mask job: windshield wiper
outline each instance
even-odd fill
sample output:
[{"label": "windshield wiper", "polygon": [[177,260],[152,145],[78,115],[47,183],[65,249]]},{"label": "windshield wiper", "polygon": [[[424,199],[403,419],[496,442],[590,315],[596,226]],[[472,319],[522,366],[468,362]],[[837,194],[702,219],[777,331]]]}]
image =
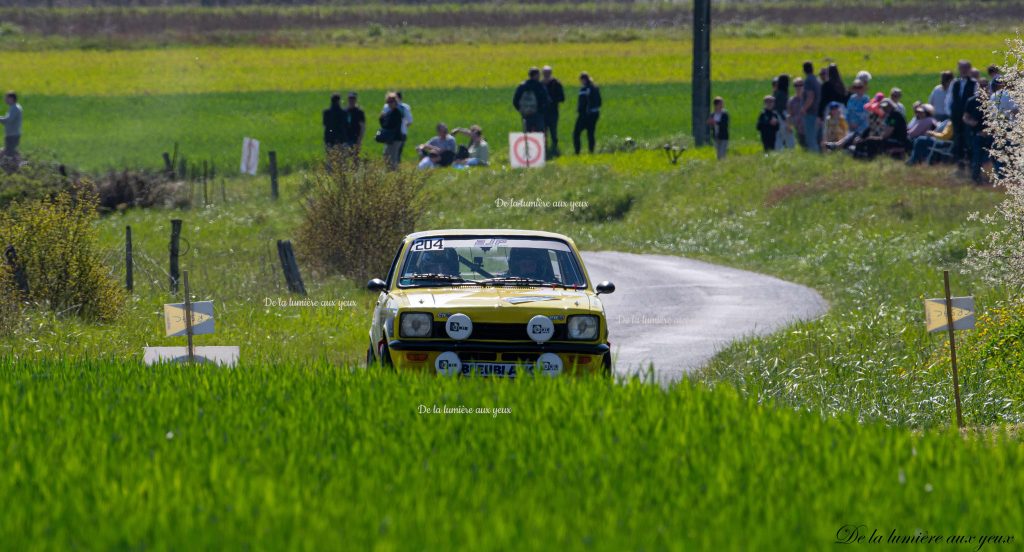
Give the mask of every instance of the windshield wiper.
[{"label": "windshield wiper", "polygon": [[448,274],[432,273],[416,273],[403,276],[402,280],[423,281],[433,281],[450,283],[467,284],[476,284],[479,283],[473,280],[468,280],[462,277]]},{"label": "windshield wiper", "polygon": [[497,277],[480,280],[479,283],[483,285],[489,284],[496,285],[508,284],[515,285],[557,286],[565,288],[572,287],[561,283],[545,281],[541,279],[515,276],[505,276],[501,277]]}]

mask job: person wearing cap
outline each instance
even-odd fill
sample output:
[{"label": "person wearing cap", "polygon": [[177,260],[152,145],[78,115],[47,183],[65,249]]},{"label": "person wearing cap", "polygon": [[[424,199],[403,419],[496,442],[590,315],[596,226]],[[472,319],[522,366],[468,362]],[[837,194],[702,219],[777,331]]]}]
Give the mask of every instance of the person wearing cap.
[{"label": "person wearing cap", "polygon": [[764,108],[758,118],[756,127],[760,134],[764,152],[768,153],[776,149],[776,137],[781,127],[781,118],[775,108],[775,98],[771,95],[766,95],[763,100]]},{"label": "person wearing cap", "polygon": [[365,113],[357,104],[357,93],[353,91],[348,94],[348,105],[345,111],[346,122],[344,138],[344,145],[349,148],[352,154],[357,155],[360,153],[362,143],[365,133]]},{"label": "person wearing cap", "polygon": [[922,104],[914,106],[914,117],[910,122],[907,129],[908,139],[912,141],[928,132],[936,129],[936,120],[932,117],[933,107],[929,104]]},{"label": "person wearing cap", "polygon": [[823,127],[822,147],[829,150],[833,149],[846,138],[849,132],[849,128],[842,111],[842,104],[837,101],[833,101],[828,104]]},{"label": "person wearing cap", "polygon": [[897,87],[893,87],[890,92],[890,98],[894,106],[894,110],[905,118],[906,116],[906,110],[904,105],[901,101],[903,93],[901,89]]},{"label": "person wearing cap", "polygon": [[341,98],[340,94],[333,94],[330,99],[330,107],[322,112],[322,122],[324,129],[324,139],[325,149],[328,155],[330,155],[343,145],[348,132],[347,127],[348,123],[346,112],[341,106]]},{"label": "person wearing cap", "polygon": [[545,124],[548,134],[550,145],[547,150],[548,157],[551,157],[559,155],[558,139],[559,104],[565,102],[565,97],[564,88],[559,80],[553,76],[553,68],[549,65],[545,65],[542,69],[542,77],[541,81],[548,93],[550,100],[548,107],[545,113]]}]

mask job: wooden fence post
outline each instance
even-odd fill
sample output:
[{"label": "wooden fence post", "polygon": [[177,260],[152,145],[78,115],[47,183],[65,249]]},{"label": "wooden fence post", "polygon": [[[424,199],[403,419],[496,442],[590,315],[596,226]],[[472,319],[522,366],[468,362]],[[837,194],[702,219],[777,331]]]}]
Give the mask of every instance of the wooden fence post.
[{"label": "wooden fence post", "polygon": [[279,257],[289,291],[303,295],[307,294],[305,287],[300,274],[294,254],[291,242],[287,240],[278,240],[277,244]]},{"label": "wooden fence post", "polygon": [[178,292],[179,270],[180,236],[183,222],[179,219],[175,219],[171,221],[172,228],[171,232],[170,253],[170,291],[175,294]]},{"label": "wooden fence post", "polygon": [[126,273],[126,288],[129,293],[133,292],[134,287],[133,274],[133,258],[132,235],[131,225],[127,225],[125,231],[125,251]]},{"label": "wooden fence post", "polygon": [[276,200],[279,196],[278,183],[278,172],[276,151],[269,151],[269,167],[271,182],[271,197]]}]

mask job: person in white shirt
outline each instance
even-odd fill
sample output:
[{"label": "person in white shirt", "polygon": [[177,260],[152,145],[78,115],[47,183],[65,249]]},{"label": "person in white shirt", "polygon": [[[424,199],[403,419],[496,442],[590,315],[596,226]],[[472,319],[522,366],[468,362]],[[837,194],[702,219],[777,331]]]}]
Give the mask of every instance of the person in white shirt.
[{"label": "person in white shirt", "polygon": [[[395,92],[398,102],[398,107],[402,113],[402,119],[401,132],[402,138],[401,143],[398,147],[397,157],[400,161],[404,146],[407,140],[409,127],[413,124],[413,118],[409,104],[404,102],[401,91],[397,91]],[[385,104],[382,110],[387,111],[389,108],[387,104]]]},{"label": "person in white shirt", "polygon": [[0,122],[4,127],[4,134],[5,138],[4,147],[4,156],[12,158],[16,158],[18,153],[22,129],[22,109],[17,100],[17,94],[13,91],[9,91],[5,97],[5,102],[8,106],[8,111],[6,115],[0,117]]},{"label": "person in white shirt", "polygon": [[933,106],[935,111],[934,118],[938,121],[947,120],[950,116],[947,109],[946,100],[950,84],[953,82],[954,78],[952,71],[943,71],[940,77],[940,84],[935,86],[930,95],[927,103]]}]

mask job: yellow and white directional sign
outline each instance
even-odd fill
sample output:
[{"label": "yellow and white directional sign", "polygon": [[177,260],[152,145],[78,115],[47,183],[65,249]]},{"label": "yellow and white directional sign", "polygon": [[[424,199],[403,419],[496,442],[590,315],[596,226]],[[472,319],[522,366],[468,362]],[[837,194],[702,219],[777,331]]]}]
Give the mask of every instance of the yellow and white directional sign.
[{"label": "yellow and white directional sign", "polygon": [[[214,333],[213,301],[191,302],[192,335],[209,334]],[[186,336],[185,312],[183,303],[165,304],[164,309],[166,336]]]},{"label": "yellow and white directional sign", "polygon": [[[974,329],[975,325],[975,312],[974,297],[951,297],[954,330]],[[946,300],[942,298],[925,300],[926,325],[929,332],[946,331],[948,327],[948,321],[946,309]]]}]

